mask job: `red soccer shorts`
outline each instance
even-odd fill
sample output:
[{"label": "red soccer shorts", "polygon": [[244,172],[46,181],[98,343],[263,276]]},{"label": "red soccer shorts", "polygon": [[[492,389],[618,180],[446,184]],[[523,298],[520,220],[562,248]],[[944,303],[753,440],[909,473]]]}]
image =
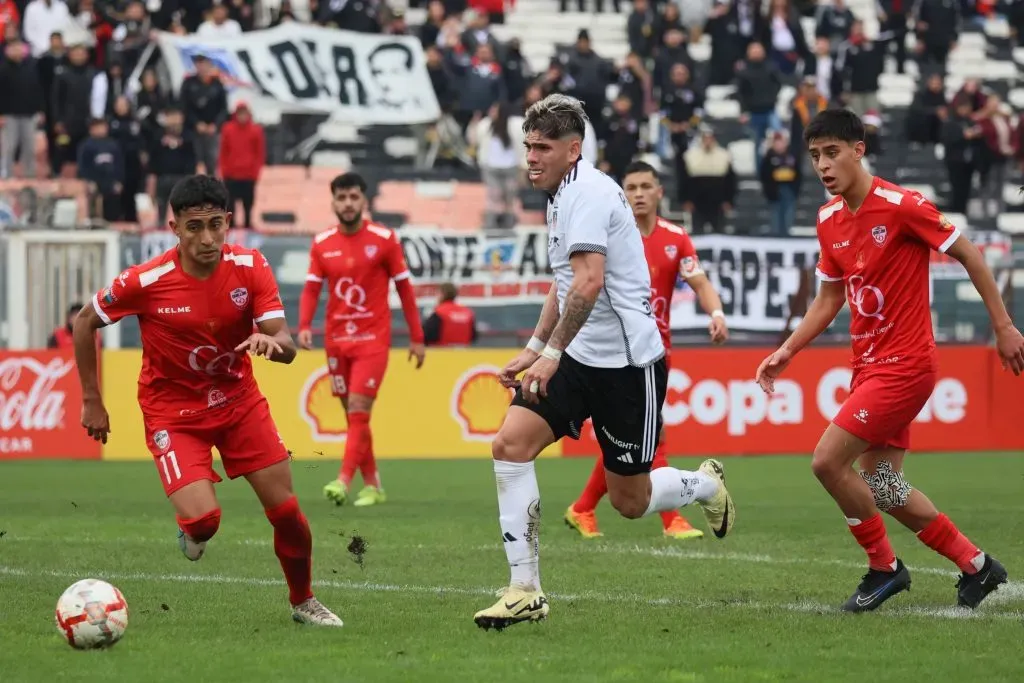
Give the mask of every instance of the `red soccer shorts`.
[{"label": "red soccer shorts", "polygon": [[914,373],[881,371],[873,369],[870,373],[855,369],[851,384],[851,393],[832,422],[859,438],[869,442],[871,449],[893,447],[906,450],[910,445],[910,426],[930,397],[937,380],[937,370],[925,367]]},{"label": "red soccer shorts", "polygon": [[165,492],[169,496],[182,487],[200,480],[221,481],[213,466],[211,449],[215,446],[220,454],[225,473],[232,479],[266,468],[288,459],[289,454],[276,428],[265,397],[256,390],[247,396],[240,397],[234,402],[197,415],[171,418],[144,418],[147,444],[154,458]]},{"label": "red soccer shorts", "polygon": [[352,394],[359,394],[372,398],[376,397],[383,380],[389,360],[389,353],[387,349],[370,351],[355,352],[349,349],[328,348],[326,350],[328,362],[328,371],[332,380],[332,394],[339,397],[346,397]]}]

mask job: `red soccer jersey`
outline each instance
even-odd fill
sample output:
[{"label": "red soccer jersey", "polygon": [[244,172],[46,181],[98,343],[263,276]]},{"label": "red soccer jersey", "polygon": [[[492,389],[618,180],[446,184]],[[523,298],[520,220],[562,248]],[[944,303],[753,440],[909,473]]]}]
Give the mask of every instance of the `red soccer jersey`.
[{"label": "red soccer jersey", "polygon": [[[390,346],[391,314],[389,303],[390,280],[400,281],[411,277],[396,232],[364,219],[363,227],[353,234],[347,234],[336,227],[317,235],[312,243],[307,281],[318,283],[326,282],[328,291],[325,343],[334,348],[386,348]],[[302,319],[299,329],[308,329],[312,320]],[[311,319],[314,310],[308,313]]]},{"label": "red soccer jersey", "polygon": [[248,353],[233,350],[252,334],[254,322],[286,317],[270,265],[258,251],[225,244],[222,260],[210,278],[200,281],[184,273],[176,247],[143,264],[134,266],[122,273],[111,285],[94,296],[92,303],[100,318],[109,325],[129,315],[138,316],[142,341],[142,367],[139,378],[138,400],[145,416],[169,417],[199,413],[257,390]]},{"label": "red soccer jersey", "polygon": [[816,273],[823,280],[844,282],[851,315],[850,330],[853,354],[852,364],[855,369],[881,365],[909,367],[919,363],[935,364],[935,349],[929,299],[929,270],[930,248],[944,253],[961,234],[932,203],[919,194],[876,177],[862,206],[855,214],[850,212],[841,197],[837,197],[819,209],[817,232],[820,245],[820,257]]},{"label": "red soccer jersey", "polygon": [[654,230],[649,236],[644,237],[645,256],[649,267],[651,283],[651,303],[666,350],[671,347],[670,313],[672,299],[677,277],[681,276],[685,279],[703,273],[695,248],[690,238],[683,228],[658,217]]}]

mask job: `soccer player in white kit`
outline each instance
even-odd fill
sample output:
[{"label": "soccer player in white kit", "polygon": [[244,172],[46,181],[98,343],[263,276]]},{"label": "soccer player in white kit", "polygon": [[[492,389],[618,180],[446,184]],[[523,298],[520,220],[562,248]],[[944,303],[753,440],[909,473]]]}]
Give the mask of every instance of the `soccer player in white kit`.
[{"label": "soccer player in white kit", "polygon": [[610,501],[623,516],[634,519],[698,502],[715,536],[724,537],[734,524],[735,511],[719,461],[706,460],[695,473],[668,467],[650,471],[660,430],[667,379],[665,351],[649,302],[650,278],[642,241],[627,200],[617,183],[580,157],[587,119],[579,99],[553,94],[530,107],[523,122],[530,182],[548,193],[549,260],[555,277],[531,341],[501,372],[502,383],[518,390],[492,446],[502,540],[511,570],[510,583],[493,606],[475,613],[475,623],[486,630],[546,618],[550,609],[539,580],[540,498],[533,461],[545,447],[565,436],[578,439],[583,422],[590,417],[602,451]]}]

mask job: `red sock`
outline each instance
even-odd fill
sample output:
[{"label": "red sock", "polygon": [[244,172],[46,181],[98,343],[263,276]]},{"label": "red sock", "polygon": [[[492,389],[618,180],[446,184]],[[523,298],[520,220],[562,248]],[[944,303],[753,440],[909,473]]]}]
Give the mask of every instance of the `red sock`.
[{"label": "red sock", "polygon": [[857,524],[850,524],[849,528],[859,544],[863,547],[867,554],[870,568],[887,572],[892,572],[896,562],[896,558],[888,539],[883,519],[880,513],[876,513],[874,516]]},{"label": "red sock", "polygon": [[179,516],[176,517],[179,528],[192,539],[197,542],[205,542],[211,539],[215,535],[218,530],[221,519],[221,508],[215,508],[214,510],[202,516],[192,519],[184,519]]},{"label": "red sock", "polygon": [[953,522],[944,514],[940,513],[926,528],[917,534],[920,541],[935,551],[953,562],[966,574],[974,574],[981,568],[975,565],[973,560],[983,553],[965,536],[961,533]]},{"label": "red sock", "polygon": [[265,510],[266,516],[274,528],[274,548],[289,587],[289,598],[292,605],[297,605],[312,597],[311,582],[312,538],[307,519],[300,508],[296,497],[293,496],[276,507]]},{"label": "red sock", "polygon": [[360,467],[363,456],[367,448],[366,444],[369,439],[369,414],[364,412],[352,412],[347,415],[348,423],[344,455],[340,471],[339,478],[347,487]]},{"label": "red sock", "polygon": [[373,450],[372,431],[370,425],[370,415],[364,413],[365,419],[365,431],[363,437],[363,444],[359,467],[364,485],[381,488],[379,474],[377,467]]},{"label": "red sock", "polygon": [[584,490],[578,499],[573,505],[573,509],[577,512],[593,512],[600,501],[607,492],[607,486],[604,466],[601,458],[598,458],[591,473]]},{"label": "red sock", "polygon": [[[652,470],[669,466],[666,454],[666,449],[663,442],[657,446],[652,463]],[[676,510],[668,510],[659,513],[663,523],[664,528],[668,528],[676,519],[681,517],[680,513]]]}]

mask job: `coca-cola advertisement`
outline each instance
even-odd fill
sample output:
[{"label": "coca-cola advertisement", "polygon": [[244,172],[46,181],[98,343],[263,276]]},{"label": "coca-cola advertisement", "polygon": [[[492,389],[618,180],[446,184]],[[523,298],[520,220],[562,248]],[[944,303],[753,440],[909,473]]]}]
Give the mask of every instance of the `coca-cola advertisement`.
[{"label": "coca-cola advertisement", "polygon": [[0,460],[22,458],[54,458],[99,459],[101,455],[101,446],[88,436],[80,424],[82,397],[73,355],[70,350],[0,352]]}]

